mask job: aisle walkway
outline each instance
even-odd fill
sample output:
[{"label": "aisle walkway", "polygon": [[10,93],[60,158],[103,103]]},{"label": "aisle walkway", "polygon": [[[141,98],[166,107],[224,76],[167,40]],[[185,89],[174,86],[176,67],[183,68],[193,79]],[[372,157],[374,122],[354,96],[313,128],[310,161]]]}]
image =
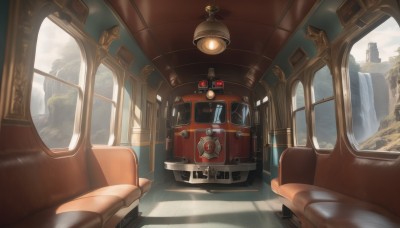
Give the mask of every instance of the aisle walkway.
[{"label": "aisle walkway", "polygon": [[162,180],[156,180],[154,185],[151,190],[141,201],[139,209],[141,216],[132,223],[130,227],[150,228],[161,227],[187,227],[193,228],[202,227],[213,228],[266,227],[276,228],[285,227],[293,227],[289,221],[282,221],[277,214],[281,206],[274,193],[270,191],[270,186],[261,180],[256,180],[251,186],[237,185],[219,185],[215,184],[199,185],[191,185],[184,183],[176,183],[171,175]]}]

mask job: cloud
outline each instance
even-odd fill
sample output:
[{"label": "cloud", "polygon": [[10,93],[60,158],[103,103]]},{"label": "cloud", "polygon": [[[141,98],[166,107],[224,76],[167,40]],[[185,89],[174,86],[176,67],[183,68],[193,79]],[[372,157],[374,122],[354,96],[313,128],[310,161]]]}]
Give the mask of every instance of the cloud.
[{"label": "cloud", "polygon": [[353,45],[352,50],[351,48],[351,53],[355,58],[357,62],[365,62],[366,58],[366,51],[368,47],[368,43],[373,42],[377,43],[377,45],[379,52],[379,57],[381,58],[382,62],[387,61],[390,57],[398,55],[397,50],[400,46],[400,30],[399,26],[396,21],[392,17],[373,30]]},{"label": "cloud", "polygon": [[50,20],[46,18],[42,23],[41,27],[39,31],[38,39],[36,49],[35,64],[35,68],[39,69],[49,74],[54,61],[61,58],[64,54],[65,48],[68,45],[68,50],[71,51],[71,45],[68,43],[74,43],[74,46],[79,49],[78,45],[77,45],[75,40],[69,34],[63,30],[57,25]]}]

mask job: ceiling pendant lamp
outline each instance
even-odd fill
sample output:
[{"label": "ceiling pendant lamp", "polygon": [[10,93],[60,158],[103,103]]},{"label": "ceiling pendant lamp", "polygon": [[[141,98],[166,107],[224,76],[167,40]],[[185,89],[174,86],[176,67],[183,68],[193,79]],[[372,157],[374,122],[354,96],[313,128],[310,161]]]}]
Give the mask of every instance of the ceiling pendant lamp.
[{"label": "ceiling pendant lamp", "polygon": [[214,5],[209,5],[204,9],[209,15],[206,21],[199,24],[196,28],[194,34],[193,42],[201,52],[210,55],[216,55],[224,51],[230,42],[230,36],[228,28],[221,22],[215,19],[215,13],[219,11],[218,7]]}]

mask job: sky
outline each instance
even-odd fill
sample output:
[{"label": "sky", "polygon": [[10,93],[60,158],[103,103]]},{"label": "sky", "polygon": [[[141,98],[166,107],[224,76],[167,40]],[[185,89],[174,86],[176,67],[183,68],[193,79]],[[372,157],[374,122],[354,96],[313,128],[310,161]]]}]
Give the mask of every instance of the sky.
[{"label": "sky", "polygon": [[368,42],[376,42],[379,52],[379,56],[382,62],[388,61],[389,57],[396,56],[399,54],[395,51],[400,47],[400,30],[399,26],[396,21],[392,18],[390,18],[353,45],[352,50],[351,48],[351,53],[355,58],[357,62],[365,62],[366,55],[366,51],[368,47]]},{"label": "sky", "polygon": [[65,55],[65,50],[72,52],[76,51],[79,53],[80,50],[75,40],[67,33],[48,19],[46,18],[42,24],[39,32],[37,45],[36,49],[35,64],[35,68],[39,69],[47,73],[49,73],[51,69],[53,62],[58,59]]}]

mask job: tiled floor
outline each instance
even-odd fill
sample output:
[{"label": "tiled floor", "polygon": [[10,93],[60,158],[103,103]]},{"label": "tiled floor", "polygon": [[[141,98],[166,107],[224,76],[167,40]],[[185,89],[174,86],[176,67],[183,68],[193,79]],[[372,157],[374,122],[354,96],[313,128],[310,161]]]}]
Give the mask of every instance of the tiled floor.
[{"label": "tiled floor", "polygon": [[214,228],[212,227],[225,228],[252,227],[252,228],[263,227],[279,228],[280,227],[293,227],[289,221],[281,220],[277,214],[281,206],[274,193],[270,191],[270,186],[260,179],[255,181],[252,185],[248,186],[243,185],[218,185],[214,184],[200,185],[191,185],[184,183],[175,182],[172,176],[166,175],[161,180],[156,179],[150,192],[141,200],[139,209],[141,216],[130,224],[129,227],[138,227],[142,228],[155,227],[188,227],[192,228],[201,227]]}]

